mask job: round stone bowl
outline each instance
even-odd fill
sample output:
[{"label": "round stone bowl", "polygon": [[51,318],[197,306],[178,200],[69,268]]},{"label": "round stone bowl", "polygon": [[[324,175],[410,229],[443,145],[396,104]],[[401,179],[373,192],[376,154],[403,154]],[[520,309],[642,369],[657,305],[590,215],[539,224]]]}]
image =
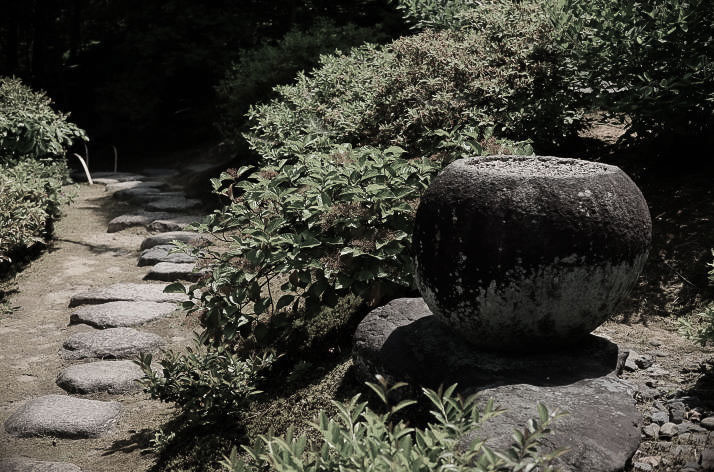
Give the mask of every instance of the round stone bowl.
[{"label": "round stone bowl", "polygon": [[575,343],[605,321],[632,288],[646,260],[651,240],[651,221],[647,205],[639,189],[623,171],[614,166],[580,160],[551,157],[492,156],[461,159],[450,164],[435,178],[423,197],[417,211],[413,239],[416,283],[430,310],[473,345],[490,350],[543,351]]}]

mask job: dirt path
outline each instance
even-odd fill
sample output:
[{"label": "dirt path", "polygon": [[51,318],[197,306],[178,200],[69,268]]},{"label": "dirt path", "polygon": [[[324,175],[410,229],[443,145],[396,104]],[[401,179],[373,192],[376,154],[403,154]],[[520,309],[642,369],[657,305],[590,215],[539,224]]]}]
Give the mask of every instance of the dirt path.
[{"label": "dirt path", "polygon": [[[67,307],[71,296],[93,287],[101,287],[121,282],[166,284],[162,282],[142,282],[150,267],[137,267],[138,248],[148,233],[144,227],[130,228],[120,232],[107,233],[107,224],[110,219],[133,208],[110,197],[103,185],[92,185],[80,185],[77,200],[66,209],[66,215],[56,226],[56,240],[51,248],[17,277],[17,293],[9,299],[11,310],[0,315],[0,425],[4,424],[13,412],[30,399],[49,394],[69,395],[55,384],[58,373],[66,366],[92,360],[68,361],[61,358],[57,352],[69,335],[95,329],[84,324],[68,325],[72,309]],[[117,395],[98,393],[72,396],[89,399],[119,401],[123,408],[115,426],[101,438],[82,439],[61,439],[47,436],[23,438],[12,436],[0,426],[0,459],[19,456],[45,461],[56,461],[73,463],[85,471],[144,471],[152,464],[151,456],[140,453],[152,430],[169,419],[170,409],[139,391]],[[183,318],[178,311],[169,316],[137,328],[143,331],[161,335],[167,348],[181,348],[191,339],[191,327],[183,325]]]}]

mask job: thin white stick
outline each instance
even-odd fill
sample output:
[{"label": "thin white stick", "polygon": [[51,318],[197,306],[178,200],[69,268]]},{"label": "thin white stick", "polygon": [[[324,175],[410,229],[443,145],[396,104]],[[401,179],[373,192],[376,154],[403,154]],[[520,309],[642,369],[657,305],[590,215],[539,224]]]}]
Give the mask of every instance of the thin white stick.
[{"label": "thin white stick", "polygon": [[114,155],[114,170],[115,174],[117,172],[118,164],[118,154],[116,146],[111,146],[113,147]]},{"label": "thin white stick", "polygon": [[93,185],[93,181],[89,172],[88,167],[85,161],[79,154],[75,153],[74,154],[80,161],[84,169],[87,178],[90,185]]}]

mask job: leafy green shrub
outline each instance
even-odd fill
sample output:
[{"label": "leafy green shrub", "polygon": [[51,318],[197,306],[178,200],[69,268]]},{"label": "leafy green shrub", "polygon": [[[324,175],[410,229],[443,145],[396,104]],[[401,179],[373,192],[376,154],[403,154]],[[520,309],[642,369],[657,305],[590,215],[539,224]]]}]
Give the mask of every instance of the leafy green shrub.
[{"label": "leafy green shrub", "polygon": [[291,158],[301,153],[326,150],[336,143],[349,142],[355,145],[370,145],[382,148],[397,144],[416,156],[429,155],[441,140],[434,132],[440,129],[450,131],[457,127],[492,128],[494,137],[521,140],[531,139],[539,145],[559,144],[575,134],[582,124],[580,112],[581,94],[571,87],[569,73],[561,53],[551,44],[554,30],[542,6],[534,2],[512,2],[508,0],[495,0],[469,12],[468,26],[459,30],[428,31],[399,39],[383,47],[369,45],[354,49],[348,53],[321,57],[321,66],[308,75],[300,74],[295,85],[277,87],[278,98],[250,109],[251,131],[246,137],[253,148],[265,159]]},{"label": "leafy green shrub", "polygon": [[55,158],[64,155],[65,151],[76,140],[87,140],[85,132],[67,120],[67,115],[56,112],[51,107],[51,100],[43,93],[34,91],[23,85],[19,79],[11,78],[0,78],[0,163],[27,157],[32,158]]},{"label": "leafy green shrub", "polygon": [[216,88],[218,96],[221,116],[217,125],[224,137],[235,141],[241,139],[240,132],[246,120],[245,115],[251,104],[264,100],[269,97],[274,86],[291,82],[299,71],[309,70],[318,64],[320,55],[338,50],[344,50],[366,42],[379,42],[385,39],[385,35],[375,28],[360,27],[350,24],[339,26],[329,19],[319,19],[308,29],[294,29],[285,34],[280,40],[257,47],[240,51],[239,55],[240,59],[232,64],[225,77]]},{"label": "leafy green shrub", "polygon": [[[690,339],[703,346],[709,343],[714,344],[714,304],[710,304],[703,312],[697,315],[700,319],[698,325],[684,319],[680,320],[680,332]],[[714,261],[708,264],[711,269],[709,272],[709,281],[714,284]],[[714,249],[712,253],[714,256]]]},{"label": "leafy green shrub", "polygon": [[402,12],[403,17],[416,29],[421,29],[432,28],[436,29],[447,28],[458,28],[464,25],[463,17],[464,13],[475,6],[475,0],[397,0],[397,9]]},{"label": "leafy green shrub", "polygon": [[198,340],[195,351],[188,347],[186,354],[167,353],[166,357],[160,361],[162,372],[153,371],[151,354],[142,355],[137,362],[144,372],[144,376],[141,381],[152,398],[167,402],[173,402],[191,421],[200,421],[228,416],[240,416],[253,398],[260,393],[256,386],[263,374],[274,361],[274,356],[268,353],[258,356],[241,357],[223,346],[205,348]]},{"label": "leafy green shrub", "polygon": [[53,162],[44,162],[33,160],[25,160],[13,165],[0,163],[0,263],[11,262],[13,255],[37,243],[41,243],[53,233],[53,221],[59,218],[61,206],[69,201],[69,195],[61,188],[68,177],[67,167],[63,161]]},{"label": "leafy green shrub", "polygon": [[[236,448],[221,463],[229,472],[248,472],[268,470],[285,470],[305,472],[330,471],[381,471],[402,470],[419,471],[440,470],[486,472],[491,471],[554,471],[553,461],[565,451],[543,454],[538,451],[541,440],[549,433],[551,424],[560,415],[549,412],[542,404],[538,405],[539,417],[529,420],[523,429],[513,432],[514,444],[505,451],[496,451],[486,447],[483,438],[464,444],[463,436],[503,411],[495,409],[491,400],[480,410],[476,396],[463,399],[453,394],[456,384],[443,391],[422,390],[432,405],[434,422],[423,428],[414,428],[394,419],[396,413],[416,402],[405,399],[383,414],[376,413],[356,396],[347,403],[333,402],[339,413],[333,418],[328,418],[324,411],[320,413],[313,426],[320,436],[319,444],[308,446],[307,436],[296,437],[291,429],[284,438],[261,435],[254,447],[245,447],[247,462],[240,458]],[[386,404],[389,393],[405,384],[398,384],[390,388],[383,385],[368,384]]]},{"label": "leafy green shrub", "polygon": [[573,81],[583,87],[591,89],[595,107],[614,113],[627,115],[631,121],[628,132],[637,138],[666,137],[706,138],[714,134],[714,10],[710,0],[654,0],[646,2],[633,2],[629,0],[560,0],[550,3],[550,15],[558,33],[557,40],[571,64]]},{"label": "leafy green shrub", "polygon": [[409,242],[416,202],[434,174],[440,169],[441,163],[425,159],[408,160],[402,157],[403,149],[391,148],[383,152],[372,148],[353,149],[349,146],[340,146],[330,154],[307,155],[293,163],[285,161],[275,166],[267,166],[247,179],[242,178],[252,169],[245,167],[214,180],[215,188],[233,199],[233,203],[212,215],[203,229],[218,233],[233,229],[230,250],[214,255],[220,262],[214,266],[212,277],[186,290],[191,293],[200,286],[200,299],[186,304],[191,310],[204,309],[203,321],[211,339],[231,343],[239,333],[244,338],[252,333],[257,317],[265,313],[273,314],[285,309],[315,312],[323,305],[334,306],[339,297],[351,293],[365,297],[377,285],[410,287],[412,282]]}]

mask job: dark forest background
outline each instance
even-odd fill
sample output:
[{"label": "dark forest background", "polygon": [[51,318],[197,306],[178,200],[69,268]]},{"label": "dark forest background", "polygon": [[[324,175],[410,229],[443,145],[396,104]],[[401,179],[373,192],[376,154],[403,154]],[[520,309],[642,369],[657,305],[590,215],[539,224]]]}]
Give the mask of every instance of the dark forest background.
[{"label": "dark forest background", "polygon": [[3,13],[0,17],[0,76],[15,76],[37,89],[44,89],[62,111],[71,111],[73,121],[86,130],[92,141],[91,148],[110,149],[113,144],[133,153],[175,149],[210,140],[218,136],[215,126],[216,95],[215,88],[232,62],[239,60],[242,52],[281,37],[293,28],[309,28],[316,19],[331,19],[335,24],[382,25],[381,30],[397,34],[404,26],[398,15],[386,2],[341,0],[255,0],[198,2],[189,0],[29,0],[4,2]]}]

